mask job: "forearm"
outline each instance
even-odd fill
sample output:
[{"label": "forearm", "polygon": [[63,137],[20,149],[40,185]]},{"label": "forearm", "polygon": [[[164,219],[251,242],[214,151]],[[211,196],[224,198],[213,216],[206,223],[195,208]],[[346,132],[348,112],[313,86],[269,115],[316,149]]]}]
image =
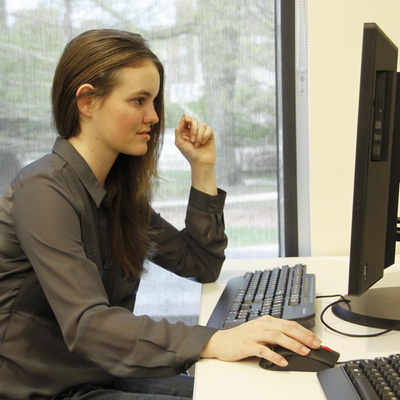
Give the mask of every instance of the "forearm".
[{"label": "forearm", "polygon": [[153,262],[181,276],[194,277],[201,282],[207,282],[216,281],[225,258],[224,251],[227,245],[227,238],[224,232],[224,224],[223,211],[226,193],[220,189],[215,197],[191,187],[185,221],[185,230],[179,231],[166,221],[158,213],[153,213],[152,228],[160,233],[157,237],[157,252],[152,258]]}]

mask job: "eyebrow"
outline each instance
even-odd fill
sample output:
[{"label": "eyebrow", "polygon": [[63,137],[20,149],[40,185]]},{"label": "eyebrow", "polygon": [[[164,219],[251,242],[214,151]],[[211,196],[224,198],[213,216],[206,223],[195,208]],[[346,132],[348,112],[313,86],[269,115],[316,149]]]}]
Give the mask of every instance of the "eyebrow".
[{"label": "eyebrow", "polygon": [[[141,90],[137,91],[131,92],[131,95],[134,96],[140,96],[149,97],[153,97],[153,94],[145,90]],[[154,96],[157,97],[158,93]]]}]

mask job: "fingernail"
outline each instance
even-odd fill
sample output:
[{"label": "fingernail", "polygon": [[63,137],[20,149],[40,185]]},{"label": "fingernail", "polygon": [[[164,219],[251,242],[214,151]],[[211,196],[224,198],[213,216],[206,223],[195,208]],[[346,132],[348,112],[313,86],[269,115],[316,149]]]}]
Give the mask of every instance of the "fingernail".
[{"label": "fingernail", "polygon": [[320,347],[322,343],[320,340],[315,340],[314,339],[313,344],[315,347]]},{"label": "fingernail", "polygon": [[302,352],[308,354],[310,353],[310,349],[307,347],[303,346],[302,348]]},{"label": "fingernail", "polygon": [[280,366],[285,367],[288,365],[288,361],[287,360],[282,358],[279,363]]}]

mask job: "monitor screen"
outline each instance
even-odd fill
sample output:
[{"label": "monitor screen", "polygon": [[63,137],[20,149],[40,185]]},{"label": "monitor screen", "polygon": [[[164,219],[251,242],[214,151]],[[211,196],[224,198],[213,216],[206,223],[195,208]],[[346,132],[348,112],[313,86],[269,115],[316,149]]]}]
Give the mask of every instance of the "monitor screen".
[{"label": "monitor screen", "polygon": [[[400,288],[370,289],[383,275],[385,269],[394,263],[395,257],[400,166],[400,126],[399,122],[400,114],[397,85],[397,67],[398,49],[383,31],[374,23],[365,23],[363,31],[363,41],[361,67],[355,167],[348,292],[348,304],[342,303],[333,307],[333,312],[338,316],[348,321],[368,326],[387,329],[400,329],[400,315],[398,303],[393,307],[393,296],[400,300]],[[386,302],[392,305],[385,310]],[[393,316],[392,309],[397,309]]]}]

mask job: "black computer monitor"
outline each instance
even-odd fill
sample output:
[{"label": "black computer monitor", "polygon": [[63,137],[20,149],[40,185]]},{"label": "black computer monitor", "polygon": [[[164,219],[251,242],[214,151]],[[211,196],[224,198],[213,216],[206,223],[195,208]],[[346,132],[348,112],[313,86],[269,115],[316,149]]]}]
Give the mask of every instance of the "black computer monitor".
[{"label": "black computer monitor", "polygon": [[400,329],[400,287],[370,288],[383,277],[384,269],[394,264],[397,235],[397,221],[400,168],[400,100],[397,67],[398,49],[383,31],[374,23],[364,23],[358,119],[351,237],[348,294],[346,298],[350,302],[335,305],[332,309],[335,315],[347,321],[366,326],[385,329]]}]

